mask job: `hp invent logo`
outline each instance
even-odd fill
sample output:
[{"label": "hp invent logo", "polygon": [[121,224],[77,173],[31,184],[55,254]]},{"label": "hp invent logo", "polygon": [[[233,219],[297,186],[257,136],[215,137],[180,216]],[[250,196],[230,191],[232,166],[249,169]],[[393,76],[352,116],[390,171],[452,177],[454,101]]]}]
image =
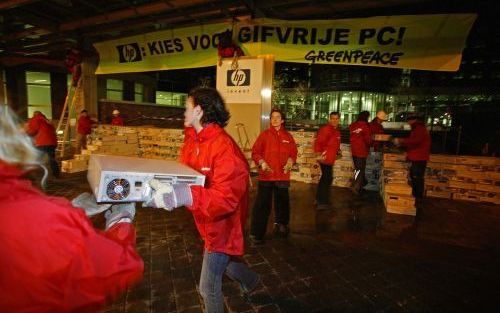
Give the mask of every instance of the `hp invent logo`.
[{"label": "hp invent logo", "polygon": [[141,50],[138,44],[139,43],[130,43],[132,44],[119,45],[115,47],[117,48],[119,55],[119,62],[121,63],[134,62],[141,61],[142,59]]},{"label": "hp invent logo", "polygon": [[250,69],[239,69],[235,70],[228,70],[227,73],[227,85],[230,86],[249,86],[250,84]]}]

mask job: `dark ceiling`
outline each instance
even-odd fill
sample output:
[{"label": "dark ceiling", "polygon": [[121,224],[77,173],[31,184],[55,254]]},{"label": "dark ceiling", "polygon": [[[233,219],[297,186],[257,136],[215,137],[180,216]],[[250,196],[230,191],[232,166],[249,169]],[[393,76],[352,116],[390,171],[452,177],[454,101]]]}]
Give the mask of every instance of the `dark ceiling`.
[{"label": "dark ceiling", "polygon": [[477,8],[492,1],[470,0],[459,1],[403,0],[320,0],[313,1],[293,0],[237,0],[233,1],[221,0],[208,1],[204,0],[81,0],[0,0],[0,65],[9,66],[26,63],[55,63],[62,61],[68,48],[75,47],[91,50],[94,42],[129,36],[141,33],[177,27],[235,19],[263,17],[281,19],[331,19],[385,15],[460,12],[475,12]]}]

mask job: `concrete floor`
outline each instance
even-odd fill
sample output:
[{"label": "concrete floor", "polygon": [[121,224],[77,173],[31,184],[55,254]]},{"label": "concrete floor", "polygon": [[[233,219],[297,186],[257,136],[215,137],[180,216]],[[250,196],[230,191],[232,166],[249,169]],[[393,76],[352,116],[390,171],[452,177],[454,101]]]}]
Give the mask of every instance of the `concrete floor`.
[{"label": "concrete floor", "polygon": [[[227,312],[498,312],[497,300],[500,296],[500,206],[426,198],[422,204],[423,220],[415,227],[409,218],[394,216],[385,217],[382,203],[376,193],[368,193],[360,197],[353,196],[347,189],[333,188],[332,196],[333,210],[316,212],[313,208],[315,186],[293,182],[291,189],[291,236],[286,240],[268,237],[264,245],[247,247],[245,258],[249,265],[262,276],[263,284],[254,297],[244,300],[235,282],[225,279],[223,288]],[[182,209],[171,212],[155,209],[138,209],[135,222],[137,229],[137,247],[145,263],[144,280],[108,306],[105,312],[202,312],[202,302],[197,290],[202,258],[202,245],[190,213]],[[47,193],[72,198],[89,189],[84,174],[67,176],[59,181],[49,181]],[[99,216],[93,220],[97,227],[103,227],[103,217]]]}]

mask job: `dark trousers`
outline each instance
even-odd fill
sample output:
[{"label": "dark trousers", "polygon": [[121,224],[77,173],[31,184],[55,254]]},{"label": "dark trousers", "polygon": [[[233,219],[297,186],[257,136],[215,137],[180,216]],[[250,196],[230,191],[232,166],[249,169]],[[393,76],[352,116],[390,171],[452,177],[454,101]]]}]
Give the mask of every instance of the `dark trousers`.
[{"label": "dark trousers", "polygon": [[410,173],[410,177],[412,186],[412,191],[414,196],[418,199],[423,198],[424,194],[424,182],[425,172],[427,161],[411,161]]},{"label": "dark trousers", "polygon": [[320,163],[321,171],[321,176],[318,184],[316,198],[318,205],[326,204],[330,204],[330,194],[331,186],[333,179],[333,166]]},{"label": "dark trousers", "polygon": [[258,191],[255,203],[252,210],[251,229],[251,235],[258,239],[262,239],[266,233],[267,223],[271,209],[273,196],[274,196],[275,222],[276,223],[288,226],[290,213],[289,192],[289,182],[266,182],[260,181],[258,187]]},{"label": "dark trousers", "polygon": [[51,168],[53,176],[55,177],[59,177],[60,175],[60,169],[55,156],[56,146],[38,146],[37,149],[45,154],[47,154],[49,160],[49,164]]},{"label": "dark trousers", "polygon": [[363,187],[367,184],[367,181],[365,177],[366,162],[367,158],[355,157],[353,155],[353,161],[355,169],[354,180],[352,187],[359,192],[360,192]]}]

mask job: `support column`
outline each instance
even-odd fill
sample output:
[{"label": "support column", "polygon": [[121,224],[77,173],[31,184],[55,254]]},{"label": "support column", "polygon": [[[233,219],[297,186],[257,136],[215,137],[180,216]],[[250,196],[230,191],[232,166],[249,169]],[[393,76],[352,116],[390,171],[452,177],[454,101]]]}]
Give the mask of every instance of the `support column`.
[{"label": "support column", "polygon": [[5,69],[7,96],[7,102],[9,106],[13,109],[20,118],[28,118],[27,114],[28,110],[27,88],[26,83],[26,73],[24,68],[15,67],[11,67]]},{"label": "support column", "polygon": [[98,112],[97,101],[98,103],[97,92],[97,77],[95,73],[97,66],[97,57],[84,57],[82,64],[82,78],[83,96],[83,108],[87,110],[90,116],[94,116],[97,117]]}]

